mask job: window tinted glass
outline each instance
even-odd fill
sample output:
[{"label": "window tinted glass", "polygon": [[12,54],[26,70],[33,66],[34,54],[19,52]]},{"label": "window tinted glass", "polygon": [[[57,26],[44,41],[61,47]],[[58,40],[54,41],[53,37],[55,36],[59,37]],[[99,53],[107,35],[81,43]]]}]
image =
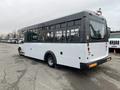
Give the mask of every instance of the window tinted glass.
[{"label": "window tinted glass", "polygon": [[28,33],[30,34],[25,37],[27,37],[27,41],[32,42],[42,42],[46,43],[48,42],[53,43],[51,42],[56,43],[64,43],[62,42],[67,43],[79,43],[80,41],[80,20],[76,20],[78,21],[72,21],[64,23],[54,25],[50,26],[42,27],[38,30],[34,29],[35,30],[30,30],[32,31]]},{"label": "window tinted glass", "polygon": [[106,32],[106,28],[105,24],[94,21],[90,21],[90,31],[91,33],[90,34],[92,39],[101,39],[105,38]]},{"label": "window tinted glass", "polygon": [[79,28],[77,28],[72,30],[71,31],[71,42],[79,42],[80,38],[79,37]]},{"label": "window tinted glass", "polygon": [[70,43],[76,42],[80,42],[80,31],[79,33],[80,28],[76,28],[68,30],[67,31],[67,40],[66,38],[67,42],[72,42]]},{"label": "window tinted glass", "polygon": [[56,31],[55,34],[55,42],[60,42],[62,37],[62,31]]},{"label": "window tinted glass", "polygon": [[25,35],[26,35],[25,40],[27,42],[34,42],[38,41],[38,34],[37,34],[33,32],[26,32]]}]

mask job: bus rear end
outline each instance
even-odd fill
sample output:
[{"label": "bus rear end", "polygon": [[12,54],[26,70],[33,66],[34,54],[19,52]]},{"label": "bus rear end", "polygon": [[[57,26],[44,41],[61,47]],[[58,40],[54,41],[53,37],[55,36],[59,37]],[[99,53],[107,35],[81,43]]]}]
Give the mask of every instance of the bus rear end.
[{"label": "bus rear end", "polygon": [[109,46],[108,44],[109,32],[107,28],[107,24],[105,19],[102,17],[95,14],[88,13],[90,14],[87,17],[89,18],[86,18],[86,36],[85,34],[86,38],[86,60],[82,63],[81,64],[81,68],[87,67],[88,68],[96,67],[96,66],[106,62],[112,59],[108,56],[108,50],[109,52],[108,48]]}]

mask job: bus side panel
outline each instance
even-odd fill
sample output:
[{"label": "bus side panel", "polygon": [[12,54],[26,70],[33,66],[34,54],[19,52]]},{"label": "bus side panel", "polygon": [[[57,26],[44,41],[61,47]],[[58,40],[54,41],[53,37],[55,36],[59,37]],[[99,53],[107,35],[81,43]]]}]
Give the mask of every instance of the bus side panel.
[{"label": "bus side panel", "polygon": [[25,45],[26,49],[25,51],[25,55],[31,57],[42,60],[44,60],[44,56],[47,51],[52,51],[55,55],[57,60],[57,64],[63,65],[71,67],[80,68],[80,62],[84,62],[86,59],[86,54],[85,52],[86,44],[61,44],[57,43],[55,44],[51,43],[53,44],[45,43],[26,43]]},{"label": "bus side panel", "polygon": [[24,43],[22,46],[23,52],[24,50],[24,55],[30,57],[34,56],[32,54],[32,50],[31,52],[32,45],[29,43]]},{"label": "bus side panel", "polygon": [[[80,62],[85,59],[85,49],[84,51],[85,47],[84,49],[84,44],[62,44],[64,45],[59,45],[57,46],[56,44],[56,50],[58,51],[55,51],[57,58],[57,63],[62,65],[78,68],[80,68]],[[63,54],[62,55],[60,54],[62,51]]]},{"label": "bus side panel", "polygon": [[38,59],[43,60],[45,59],[42,57],[44,57],[43,52],[44,54],[42,46],[40,43],[24,43],[23,47],[24,47],[25,56],[26,56]]}]

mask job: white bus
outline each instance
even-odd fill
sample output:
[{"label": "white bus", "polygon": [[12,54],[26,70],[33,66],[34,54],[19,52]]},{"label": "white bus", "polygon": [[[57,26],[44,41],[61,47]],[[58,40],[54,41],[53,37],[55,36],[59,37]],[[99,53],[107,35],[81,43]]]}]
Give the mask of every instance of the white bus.
[{"label": "white bus", "polygon": [[57,19],[46,22],[20,29],[26,31],[25,35],[25,39],[24,43],[19,46],[18,51],[20,55],[24,55],[25,56],[30,57],[41,60],[46,61],[49,66],[52,67],[53,67],[58,64],[61,65],[72,67],[80,69],[85,68],[90,68],[95,67],[100,64],[104,63],[110,60],[112,58],[108,57],[108,41],[109,33],[107,28],[107,24],[105,18],[102,17],[95,13],[86,11],[84,11],[79,13],[67,16]]},{"label": "white bus", "polygon": [[110,34],[109,43],[109,51],[112,52],[116,52],[116,53],[120,52],[120,32],[114,32]]}]

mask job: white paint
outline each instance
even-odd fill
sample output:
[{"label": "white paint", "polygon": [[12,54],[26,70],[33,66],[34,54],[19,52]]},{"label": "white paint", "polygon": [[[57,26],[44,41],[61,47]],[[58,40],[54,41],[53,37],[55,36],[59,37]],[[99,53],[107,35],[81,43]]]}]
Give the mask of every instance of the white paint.
[{"label": "white paint", "polygon": [[[106,42],[101,42],[103,43],[100,42],[98,43],[90,43],[90,55],[87,56],[89,56],[88,63],[91,62],[102,59],[108,56],[108,43]],[[106,48],[106,46],[107,46],[107,47]]]},{"label": "white paint", "polygon": [[[91,52],[89,55],[88,50],[87,43],[75,43],[77,44],[69,43],[25,43],[20,45],[20,46],[25,54],[25,56],[32,57],[37,59],[44,60],[44,56],[47,51],[52,51],[55,55],[57,60],[57,64],[73,67],[78,68],[80,68],[80,63],[88,63],[102,59],[108,56],[108,46],[106,50],[106,42],[102,42],[100,43],[90,43],[90,52]],[[63,52],[63,55],[60,54],[60,52]],[[81,59],[78,58],[80,57]]]}]

